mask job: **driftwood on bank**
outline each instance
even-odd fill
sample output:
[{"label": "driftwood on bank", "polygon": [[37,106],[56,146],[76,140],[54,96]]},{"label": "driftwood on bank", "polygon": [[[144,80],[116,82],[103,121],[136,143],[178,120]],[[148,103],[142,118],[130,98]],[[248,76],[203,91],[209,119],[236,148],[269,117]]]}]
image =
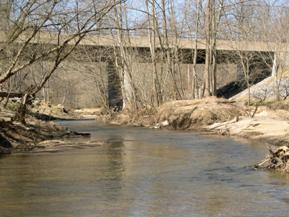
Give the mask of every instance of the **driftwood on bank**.
[{"label": "driftwood on bank", "polygon": [[269,154],[266,156],[264,160],[256,165],[257,168],[262,168],[275,170],[284,172],[289,173],[289,147],[287,146],[282,146],[274,149],[274,150],[270,148],[269,150]]}]

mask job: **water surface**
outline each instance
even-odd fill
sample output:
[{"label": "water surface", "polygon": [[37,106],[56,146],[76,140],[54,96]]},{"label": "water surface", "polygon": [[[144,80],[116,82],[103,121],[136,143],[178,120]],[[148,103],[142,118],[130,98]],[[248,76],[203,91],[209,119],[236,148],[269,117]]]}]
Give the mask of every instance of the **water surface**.
[{"label": "water surface", "polygon": [[[190,132],[184,132],[122,127],[116,127],[98,124],[93,121],[72,121],[60,123],[76,130],[93,133],[91,137],[83,140],[101,140],[106,141],[106,145],[55,153],[19,154],[0,158],[0,217],[123,217],[153,217],[157,216],[172,217],[204,217],[208,216],[237,217],[274,217],[289,216],[289,177],[274,173],[253,170],[251,166],[263,157],[267,149],[261,144],[245,144],[225,138],[209,137],[203,136]],[[78,143],[84,139],[73,139]]]}]

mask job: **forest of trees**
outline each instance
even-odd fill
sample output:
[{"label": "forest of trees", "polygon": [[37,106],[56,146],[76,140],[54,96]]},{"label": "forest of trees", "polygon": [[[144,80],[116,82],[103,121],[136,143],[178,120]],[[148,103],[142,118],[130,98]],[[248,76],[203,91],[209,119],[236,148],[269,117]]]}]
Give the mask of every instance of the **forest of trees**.
[{"label": "forest of trees", "polygon": [[[30,96],[41,95],[41,90],[46,87],[48,81],[57,75],[58,70],[67,59],[81,50],[77,49],[82,40],[88,36],[97,34],[113,36],[114,40],[112,48],[113,52],[107,52],[115,66],[114,70],[119,79],[122,96],[125,105],[135,109],[145,106],[157,106],[169,100],[199,98],[216,95],[217,85],[217,57],[216,44],[218,40],[239,41],[260,41],[268,43],[273,42],[279,44],[288,43],[289,29],[289,5],[285,1],[253,0],[126,0],[3,0],[0,3],[1,22],[0,69],[0,89],[9,93],[16,92],[23,92],[22,105],[18,113],[20,119],[22,119]],[[137,50],[129,47],[131,37],[145,36],[150,43],[149,54],[150,69],[146,75],[150,83],[148,88],[139,73],[135,73],[139,56]],[[274,54],[264,57],[263,53],[255,53],[236,50],[235,54],[231,57],[239,61],[247,87],[251,85],[250,78],[256,59],[263,60],[265,65],[271,68],[274,61]],[[108,94],[105,90],[107,80],[102,78],[102,74],[90,68],[81,72],[83,78],[92,77],[96,83],[96,90],[103,104],[107,104]],[[183,62],[179,47],[179,41],[182,37],[195,42],[191,54],[191,66],[184,75]],[[197,73],[198,53],[198,47],[200,39],[205,41],[204,65],[202,75]],[[43,32],[54,34],[57,39],[56,44],[35,43]],[[278,62],[274,66],[280,68],[286,63]],[[189,81],[185,84],[181,82],[183,76]],[[183,89],[190,89],[189,95]],[[83,50],[83,55],[92,55],[87,53]]]}]

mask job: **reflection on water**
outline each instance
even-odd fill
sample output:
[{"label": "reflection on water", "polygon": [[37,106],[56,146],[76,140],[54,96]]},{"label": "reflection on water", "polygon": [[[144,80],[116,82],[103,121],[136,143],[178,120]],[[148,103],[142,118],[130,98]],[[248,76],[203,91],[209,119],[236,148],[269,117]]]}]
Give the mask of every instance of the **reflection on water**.
[{"label": "reflection on water", "polygon": [[[62,123],[72,128],[93,133],[91,140],[100,139],[106,141],[106,145],[99,147],[75,150],[57,153],[21,154],[0,158],[0,217],[93,217],[100,216],[111,217],[134,216],[169,216],[194,216],[198,217],[209,216],[236,216],[268,217],[289,216],[289,178],[276,173],[270,173],[263,171],[254,171],[250,166],[263,157],[266,147],[254,144],[241,144],[230,139],[206,137],[199,136],[188,132],[156,131],[138,128],[115,127],[96,124],[91,121]],[[81,141],[75,138],[75,142]]]}]

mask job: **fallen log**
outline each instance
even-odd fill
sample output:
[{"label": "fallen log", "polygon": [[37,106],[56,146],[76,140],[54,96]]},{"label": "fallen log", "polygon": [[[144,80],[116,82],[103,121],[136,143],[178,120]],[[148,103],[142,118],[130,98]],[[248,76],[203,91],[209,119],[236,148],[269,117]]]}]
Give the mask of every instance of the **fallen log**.
[{"label": "fallen log", "polygon": [[256,168],[262,168],[266,169],[275,170],[283,172],[289,173],[289,147],[287,146],[283,146],[272,149],[273,148],[269,148],[269,154],[267,155],[263,161],[259,162],[256,166]]}]

